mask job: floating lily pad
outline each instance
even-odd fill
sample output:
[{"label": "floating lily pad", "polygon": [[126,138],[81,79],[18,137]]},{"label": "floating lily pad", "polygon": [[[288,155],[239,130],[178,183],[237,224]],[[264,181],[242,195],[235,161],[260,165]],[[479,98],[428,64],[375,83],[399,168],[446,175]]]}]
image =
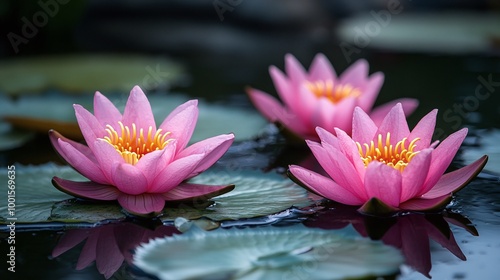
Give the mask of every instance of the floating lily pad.
[{"label": "floating lily pad", "polygon": [[[51,129],[55,129],[67,137],[77,140],[83,139],[76,121],[73,104],[79,104],[91,110],[93,100],[91,96],[71,96],[55,93],[41,96],[22,96],[15,100],[3,98],[0,104],[0,117],[15,127],[37,132],[44,133]],[[196,128],[191,139],[192,143],[221,134],[234,133],[237,141],[245,140],[255,137],[266,127],[266,121],[255,111],[209,103],[199,100],[199,116]],[[189,100],[189,96],[178,94],[150,94],[148,97],[151,104],[157,125],[161,124],[166,116],[179,105]],[[110,94],[109,98],[122,112],[126,102],[126,95]]]},{"label": "floating lily pad", "polygon": [[105,54],[99,55],[89,54],[87,55],[71,55],[45,56],[7,60],[0,62],[0,91],[10,94],[14,94],[43,91],[49,88],[55,88],[67,92],[92,92],[96,90],[105,91],[128,91],[135,85],[139,85],[145,89],[162,88],[179,81],[183,71],[181,66],[163,57],[148,57],[136,55],[123,55]]},{"label": "floating lily pad", "polygon": [[399,274],[399,266],[404,262],[401,254],[394,248],[370,240],[353,238],[341,233],[318,229],[308,229],[301,225],[290,227],[274,227],[218,229],[210,232],[203,231],[194,227],[186,233],[170,237],[155,239],[137,248],[134,258],[134,264],[142,270],[163,280],[170,279],[302,279],[346,279]]},{"label": "floating lily pad", "polygon": [[[176,205],[167,205],[163,212],[161,219],[165,221],[173,221],[177,216],[192,220],[204,217],[215,221],[230,220],[270,215],[284,210],[294,206],[305,206],[312,203],[306,191],[289,180],[276,174],[268,174],[255,171],[243,173],[219,172],[210,171],[199,175],[191,180],[193,183],[206,184],[235,184],[236,188],[232,192],[213,198],[209,201],[199,205],[184,204]],[[38,166],[24,166],[16,165],[16,216],[18,223],[31,223],[52,221],[71,222],[86,222],[93,223],[108,219],[120,219],[126,217],[116,202],[106,202],[78,200],[58,190],[51,185],[52,176],[78,181],[86,181],[86,179],[68,166],[58,166],[54,164],[46,164]],[[0,205],[0,219],[7,220],[7,200],[1,200]],[[4,167],[0,179],[7,183],[7,171]]]}]

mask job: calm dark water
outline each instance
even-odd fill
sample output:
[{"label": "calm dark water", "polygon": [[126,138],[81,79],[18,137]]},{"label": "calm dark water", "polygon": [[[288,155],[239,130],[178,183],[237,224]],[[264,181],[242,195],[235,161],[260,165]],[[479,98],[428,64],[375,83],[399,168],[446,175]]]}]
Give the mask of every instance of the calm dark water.
[{"label": "calm dark water", "polygon": [[[363,222],[351,213],[338,225],[335,220],[340,215],[336,207],[318,212],[305,221],[313,226],[332,228],[356,225],[363,225],[364,231],[358,228],[361,235],[368,236],[367,231],[399,230],[400,240],[394,242],[409,247],[404,249],[407,257],[429,262],[432,267],[430,274],[433,279],[494,279],[500,271],[500,237],[500,183],[496,176],[486,176],[477,179],[457,195],[448,212],[451,217],[460,217],[461,224],[452,219],[430,218],[416,221],[400,220],[387,222],[397,225],[388,229]],[[490,128],[500,128],[500,86],[494,86],[489,97],[476,103],[466,104],[474,96],[476,87],[481,83],[481,77],[486,78],[492,75],[494,81],[500,81],[500,59],[491,57],[457,57],[371,52],[368,57],[371,71],[383,71],[387,77],[378,100],[381,103],[402,96],[418,98],[422,104],[410,118],[411,125],[433,108],[440,108],[437,127],[440,133],[436,137],[440,139],[461,127]],[[94,264],[80,270],[75,270],[85,243],[73,244],[73,248],[57,257],[52,257],[53,250],[68,231],[58,225],[53,228],[33,229],[18,228],[16,235],[16,273],[14,278],[2,270],[0,279],[104,279]],[[267,66],[272,63],[282,68],[282,58],[271,58],[264,56],[259,62],[242,65],[246,72],[235,73],[228,66],[231,58],[220,63],[186,58],[186,62],[193,76],[190,87],[175,89],[185,92],[194,97],[202,97],[215,102],[252,108],[243,91],[244,86],[250,85],[274,94],[273,86],[267,72]],[[235,145],[221,161],[221,165],[239,165],[243,169],[263,169],[272,172],[283,172],[288,164],[301,162],[308,154],[308,150],[286,147],[281,137],[272,137]],[[2,161],[6,163],[16,162],[24,164],[59,161],[43,134],[24,147],[2,154]],[[444,249],[437,241],[430,241],[428,247],[430,254],[427,258],[427,248],[420,251],[411,248],[412,238],[424,238],[419,235],[412,236],[408,234],[408,225],[418,228],[431,219],[438,231],[447,236],[446,225],[450,228],[456,244]],[[141,274],[125,263],[110,279],[143,279]],[[346,67],[345,62],[336,50],[324,46],[324,52],[341,71]],[[423,274],[406,265],[397,279],[427,279]],[[313,54],[307,53],[298,56],[307,66],[310,62]],[[500,173],[500,166],[486,166],[489,171]],[[125,235],[130,234],[130,228],[115,229]],[[2,252],[6,252],[6,239],[1,239]],[[434,230],[426,231],[429,238],[438,235]],[[454,106],[463,106],[466,112],[457,112]],[[463,164],[458,156],[453,167]],[[464,256],[457,256],[457,245]],[[470,226],[475,226],[478,236],[472,231]],[[155,232],[149,228],[146,232]],[[1,232],[3,238],[7,233]]]}]

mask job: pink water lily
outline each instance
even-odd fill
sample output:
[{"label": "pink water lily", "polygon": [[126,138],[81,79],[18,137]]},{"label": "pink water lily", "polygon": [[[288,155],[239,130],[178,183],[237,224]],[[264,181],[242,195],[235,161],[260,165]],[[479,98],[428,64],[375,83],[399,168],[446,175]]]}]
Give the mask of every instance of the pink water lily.
[{"label": "pink water lily", "polygon": [[49,134],[52,144],[59,154],[75,169],[90,180],[89,182],[76,182],[54,177],[52,181],[55,187],[64,192],[79,197],[100,200],[117,200],[124,209],[133,214],[141,214],[158,213],[163,209],[166,201],[174,201],[194,199],[207,199],[232,190],[235,186],[212,186],[192,184],[185,181],[204,171],[212,165],[227,151],[234,139],[234,134],[219,135],[186,147],[196,126],[198,114],[197,101],[191,100],[179,106],[171,112],[157,129],[149,101],[141,89],[137,85],[131,92],[122,115],[109,99],[97,91],[94,97],[94,115],[79,105],[74,105],[77,121],[88,146],[73,141],[52,130]]},{"label": "pink water lily", "polygon": [[257,89],[248,88],[247,92],[251,100],[258,110],[271,122],[276,123],[296,138],[318,140],[315,128],[319,126],[333,133],[335,126],[349,133],[351,129],[351,125],[354,108],[358,106],[370,114],[375,123],[379,124],[390,109],[397,103],[402,103],[406,113],[410,114],[418,105],[418,100],[405,98],[395,100],[376,108],[372,109],[384,80],[384,75],[378,72],[368,76],[368,62],[362,59],[357,61],[338,77],[327,58],[322,54],[316,54],[308,73],[293,55],[287,54],[285,58],[285,65],[286,75],[274,66],[269,67],[269,71],[278,94],[284,105],[270,95]]},{"label": "pink water lily", "polygon": [[328,174],[329,178],[295,165],[289,166],[289,173],[292,179],[321,196],[344,204],[361,206],[358,211],[375,214],[390,213],[402,210],[415,211],[425,211],[443,207],[450,202],[453,194],[470,182],[482,169],[488,160],[486,155],[469,165],[449,173],[444,174],[467,134],[466,128],[453,133],[440,143],[431,143],[436,121],[437,110],[432,111],[423,118],[410,133],[402,105],[397,103],[390,111],[378,127],[361,108],[355,108],[352,125],[352,137],[342,130],[335,128],[336,136],[320,127],[316,130],[322,142],[306,141],[318,161]]}]

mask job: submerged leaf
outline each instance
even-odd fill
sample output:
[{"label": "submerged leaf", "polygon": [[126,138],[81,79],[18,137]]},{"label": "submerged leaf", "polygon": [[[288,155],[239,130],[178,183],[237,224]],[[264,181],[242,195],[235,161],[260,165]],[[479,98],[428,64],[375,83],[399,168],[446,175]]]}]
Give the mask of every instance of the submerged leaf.
[{"label": "submerged leaf", "polygon": [[301,225],[297,225],[290,227],[273,227],[219,229],[207,232],[194,228],[183,234],[154,240],[137,248],[133,263],[144,271],[162,279],[301,279],[305,276],[312,279],[335,279],[358,278],[377,275],[383,276],[397,274],[404,259],[397,250],[379,242],[349,237],[341,233],[318,229],[308,229]]}]

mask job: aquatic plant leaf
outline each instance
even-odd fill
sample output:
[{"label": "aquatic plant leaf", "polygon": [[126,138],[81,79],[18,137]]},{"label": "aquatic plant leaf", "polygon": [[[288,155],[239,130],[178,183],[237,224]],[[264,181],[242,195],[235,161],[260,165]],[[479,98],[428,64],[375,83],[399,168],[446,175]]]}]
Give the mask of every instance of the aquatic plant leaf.
[{"label": "aquatic plant leaf", "polygon": [[272,227],[219,229],[207,232],[194,227],[182,235],[156,239],[137,248],[134,258],[134,264],[141,269],[163,280],[170,279],[281,279],[289,278],[298,279],[303,275],[311,279],[347,279],[377,276],[393,275],[399,273],[399,266],[403,261],[401,254],[395,249],[378,242],[350,237],[338,231],[334,232],[320,229],[308,229],[301,225],[296,225],[289,227]]}]

